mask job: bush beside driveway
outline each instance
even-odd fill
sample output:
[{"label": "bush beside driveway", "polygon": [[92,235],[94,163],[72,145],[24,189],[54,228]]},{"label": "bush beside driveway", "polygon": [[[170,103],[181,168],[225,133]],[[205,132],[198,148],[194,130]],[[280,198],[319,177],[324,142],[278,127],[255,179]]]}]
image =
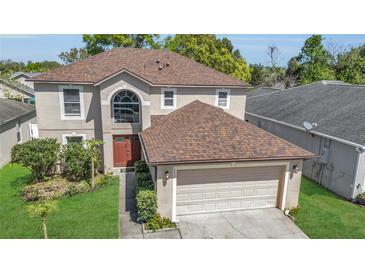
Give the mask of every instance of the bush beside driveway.
[{"label": "bush beside driveway", "polygon": [[299,199],[300,209],[296,212],[292,214],[296,217],[295,223],[311,238],[341,238],[345,239],[356,238],[365,238],[365,208],[345,200],[314,182],[307,178],[302,177],[301,190]]},{"label": "bush beside driveway", "polygon": [[[71,197],[57,200],[58,210],[47,219],[49,238],[56,238],[60,239],[71,238],[93,239],[100,238],[118,238],[119,232],[119,184],[118,179],[115,182],[108,184],[97,190],[76,195]],[[43,238],[39,220],[35,218],[31,218],[27,211],[27,203],[21,199],[21,189],[28,183],[32,181],[32,174],[28,169],[18,165],[13,165],[9,164],[0,170],[0,238],[10,238],[14,239],[25,238],[35,239],[39,238]]]}]

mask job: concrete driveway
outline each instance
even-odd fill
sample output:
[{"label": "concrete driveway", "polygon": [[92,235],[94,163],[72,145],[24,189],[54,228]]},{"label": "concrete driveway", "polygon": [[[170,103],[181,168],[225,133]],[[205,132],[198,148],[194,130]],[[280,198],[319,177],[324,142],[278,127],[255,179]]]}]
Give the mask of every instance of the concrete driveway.
[{"label": "concrete driveway", "polygon": [[179,216],[179,225],[181,237],[187,239],[307,239],[308,237],[286,216],[278,209],[273,208],[269,209],[262,209],[238,211],[204,214],[200,214],[184,216]]}]

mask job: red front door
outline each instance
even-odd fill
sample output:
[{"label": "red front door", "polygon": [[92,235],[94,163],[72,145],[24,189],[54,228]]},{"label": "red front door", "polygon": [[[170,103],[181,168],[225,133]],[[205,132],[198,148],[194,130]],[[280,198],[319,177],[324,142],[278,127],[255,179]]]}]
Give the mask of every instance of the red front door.
[{"label": "red front door", "polygon": [[134,162],[141,159],[141,146],[139,140],[138,135],[114,135],[113,138],[113,149],[114,167],[126,167],[133,166]]}]

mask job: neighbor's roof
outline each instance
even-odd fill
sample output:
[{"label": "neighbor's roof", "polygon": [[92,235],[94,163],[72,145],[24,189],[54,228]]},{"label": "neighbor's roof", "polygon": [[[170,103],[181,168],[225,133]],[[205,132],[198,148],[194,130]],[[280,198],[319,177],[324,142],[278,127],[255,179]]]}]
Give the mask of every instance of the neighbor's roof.
[{"label": "neighbor's roof", "polygon": [[141,140],[149,162],[155,164],[202,162],[243,161],[280,159],[294,159],[309,158],[315,155],[305,150],[248,123],[225,112],[221,109],[197,100],[155,121],[153,125],[140,133]]},{"label": "neighbor's roof", "polygon": [[29,78],[42,74],[39,72],[25,72],[19,71],[17,72],[13,74],[12,74],[10,78],[13,79],[18,77],[19,76],[23,75],[27,77],[28,78]]},{"label": "neighbor's roof", "polygon": [[282,90],[281,88],[277,88],[269,87],[261,86],[263,87],[258,87],[247,91],[245,94],[247,98],[249,97],[253,97],[260,96],[277,92]]},{"label": "neighbor's roof", "polygon": [[34,96],[34,90],[30,87],[19,82],[13,79],[9,79],[0,77],[0,84],[6,85],[7,86],[12,89],[17,90],[17,91],[26,95],[30,97]]},{"label": "neighbor's roof", "polygon": [[12,120],[20,117],[28,113],[34,112],[35,114],[35,107],[32,105],[12,100],[1,98],[0,99],[0,125],[4,124]]},{"label": "neighbor's roof", "polygon": [[180,55],[166,50],[127,48],[114,48],[112,50],[98,54],[72,64],[58,68],[46,73],[34,77],[29,81],[44,82],[79,82],[96,84],[122,71],[126,71],[139,77],[153,85],[181,85],[214,86],[249,86],[246,83]]},{"label": "neighbor's roof", "polygon": [[318,124],[312,131],[328,135],[361,145],[365,145],[365,86],[348,84],[340,81],[321,81],[261,96],[251,96],[247,98],[246,112],[273,119],[303,128],[303,122],[305,121]]}]

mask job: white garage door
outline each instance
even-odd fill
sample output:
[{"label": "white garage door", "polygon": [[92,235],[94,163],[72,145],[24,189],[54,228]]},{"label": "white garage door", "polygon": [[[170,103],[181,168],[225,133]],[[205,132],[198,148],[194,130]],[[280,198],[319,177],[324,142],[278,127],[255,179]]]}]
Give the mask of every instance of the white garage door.
[{"label": "white garage door", "polygon": [[279,182],[281,171],[281,167],[252,167],[248,168],[229,168],[207,169],[183,170],[177,171],[176,215],[235,210],[261,208],[269,208],[277,206],[277,197]]}]

